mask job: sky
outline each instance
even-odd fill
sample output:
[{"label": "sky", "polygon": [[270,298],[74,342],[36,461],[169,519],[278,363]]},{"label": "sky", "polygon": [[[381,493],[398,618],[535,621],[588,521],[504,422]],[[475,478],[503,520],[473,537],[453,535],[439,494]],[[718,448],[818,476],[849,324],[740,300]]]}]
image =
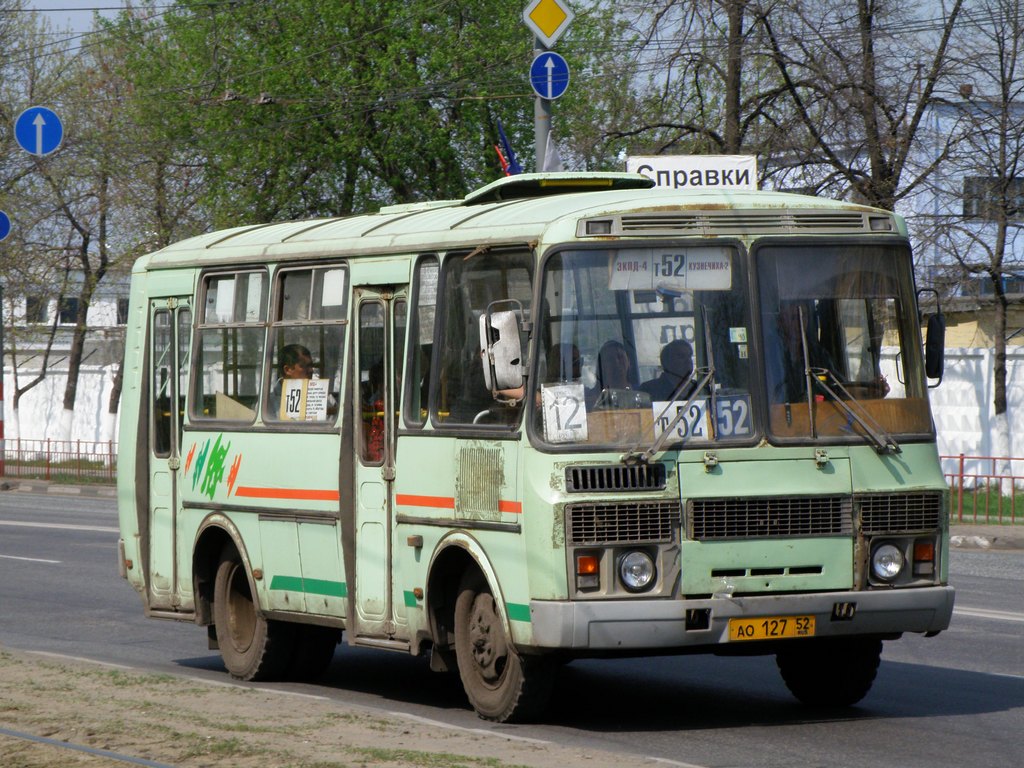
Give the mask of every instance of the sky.
[{"label": "sky", "polygon": [[32,8],[45,14],[51,24],[55,29],[62,30],[69,28],[80,34],[90,31],[92,25],[93,13],[98,10],[103,16],[113,17],[125,4],[123,0],[28,0],[27,5]]}]

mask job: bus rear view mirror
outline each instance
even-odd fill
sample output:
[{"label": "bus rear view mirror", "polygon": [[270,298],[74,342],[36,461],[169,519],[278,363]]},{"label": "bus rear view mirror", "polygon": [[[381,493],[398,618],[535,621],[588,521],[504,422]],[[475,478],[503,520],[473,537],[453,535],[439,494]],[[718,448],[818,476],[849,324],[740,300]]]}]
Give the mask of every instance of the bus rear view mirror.
[{"label": "bus rear view mirror", "polygon": [[944,368],[945,322],[943,314],[939,313],[928,317],[925,345],[925,364],[926,374],[929,379],[942,379]]},{"label": "bus rear view mirror", "polygon": [[[922,288],[917,291],[917,300],[920,308],[922,295],[927,293],[934,295],[935,313],[928,318],[925,337],[925,372],[928,379],[938,379],[934,384],[929,384],[929,388],[934,388],[940,385],[944,370],[945,320],[941,306],[941,296],[935,288]],[[922,320],[924,314],[919,310]]]},{"label": "bus rear view mirror", "polygon": [[[492,311],[496,303],[490,305],[485,313],[480,318],[480,339],[481,355],[485,382],[489,390],[496,395],[501,390],[516,390],[524,385],[522,350],[519,317],[517,310]],[[505,304],[519,302],[499,302]]]}]

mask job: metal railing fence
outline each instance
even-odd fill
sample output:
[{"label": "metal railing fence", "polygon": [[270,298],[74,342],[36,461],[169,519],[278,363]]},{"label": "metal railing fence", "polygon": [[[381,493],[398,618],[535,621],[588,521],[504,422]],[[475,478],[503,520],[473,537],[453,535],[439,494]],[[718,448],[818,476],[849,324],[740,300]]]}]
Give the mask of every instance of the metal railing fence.
[{"label": "metal railing fence", "polygon": [[1024,458],[1014,457],[975,456],[959,454],[940,456],[944,474],[950,489],[949,502],[950,520],[954,522],[993,524],[1024,524]]},{"label": "metal railing fence", "polygon": [[3,440],[0,452],[0,479],[11,478],[86,483],[114,483],[116,478],[117,444],[113,441],[61,441],[49,439],[35,439],[16,438]]}]

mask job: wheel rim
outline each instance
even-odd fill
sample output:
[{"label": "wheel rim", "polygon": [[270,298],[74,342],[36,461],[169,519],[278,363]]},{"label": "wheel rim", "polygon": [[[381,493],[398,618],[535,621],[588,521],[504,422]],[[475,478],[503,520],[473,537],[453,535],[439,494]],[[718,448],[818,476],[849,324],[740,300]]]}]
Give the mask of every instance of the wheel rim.
[{"label": "wheel rim", "polygon": [[482,682],[493,688],[500,684],[507,665],[508,647],[493,597],[486,593],[477,595],[473,602],[469,620],[469,634],[470,648],[476,672]]},{"label": "wheel rim", "polygon": [[256,613],[250,592],[247,578],[244,568],[239,565],[234,565],[229,581],[228,602],[228,615],[229,633],[233,647],[240,653],[245,653],[251,645],[255,634],[256,620]]}]

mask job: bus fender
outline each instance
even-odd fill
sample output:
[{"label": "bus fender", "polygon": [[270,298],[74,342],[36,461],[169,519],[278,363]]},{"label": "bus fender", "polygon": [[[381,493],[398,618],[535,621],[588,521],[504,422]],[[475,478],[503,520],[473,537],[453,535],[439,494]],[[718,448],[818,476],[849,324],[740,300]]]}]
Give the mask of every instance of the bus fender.
[{"label": "bus fender", "polygon": [[201,626],[209,626],[213,624],[213,603],[215,580],[221,554],[226,544],[231,543],[236,549],[241,557],[250,586],[251,593],[256,599],[258,605],[260,593],[254,579],[252,564],[240,533],[238,529],[230,518],[219,512],[214,512],[202,520],[196,532],[192,555],[193,589],[195,604],[195,622]]},{"label": "bus fender", "polygon": [[432,554],[428,567],[427,589],[425,595],[429,623],[435,649],[454,651],[454,607],[460,581],[467,567],[473,566],[479,570],[491,588],[506,637],[513,638],[500,583],[490,561],[478,540],[464,530],[447,533],[437,544]]}]

